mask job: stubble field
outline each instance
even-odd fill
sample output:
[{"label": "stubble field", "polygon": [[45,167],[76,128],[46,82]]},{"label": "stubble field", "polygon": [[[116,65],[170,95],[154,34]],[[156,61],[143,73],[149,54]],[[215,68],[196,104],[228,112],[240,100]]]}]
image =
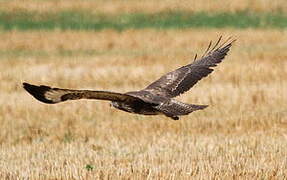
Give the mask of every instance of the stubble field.
[{"label": "stubble field", "polygon": [[[241,31],[226,29],[219,33],[214,30],[162,31],[151,30],[116,32],[112,31],[92,32],[76,32],[72,31],[60,32],[7,32],[2,34],[0,77],[1,96],[0,100],[1,108],[1,128],[0,135],[1,149],[0,174],[1,178],[29,177],[33,179],[61,178],[66,179],[77,178],[141,178],[169,178],[174,179],[195,177],[204,179],[220,177],[265,178],[286,178],[287,159],[286,108],[287,96],[286,31],[247,30]],[[165,73],[190,62],[196,53],[202,53],[210,40],[216,40],[220,35],[226,36],[233,35],[238,39],[223,63],[219,65],[211,76],[201,81],[191,91],[178,98],[186,102],[211,105],[206,110],[193,113],[176,121],[160,116],[140,116],[118,111],[109,107],[108,102],[94,101],[86,101],[68,102],[56,105],[45,105],[35,100],[22,89],[21,83],[25,81],[36,84],[45,84],[57,87],[83,89],[109,90],[123,92],[144,88],[148,84]]]},{"label": "stubble field", "polygon": [[[232,179],[287,179],[287,38],[286,26],[283,15],[281,26],[271,28],[247,29],[224,28],[166,29],[141,28],[137,29],[129,28],[120,31],[113,29],[103,29],[99,31],[72,29],[53,29],[45,30],[45,21],[39,29],[22,30],[12,27],[8,30],[1,30],[0,61],[0,179]],[[38,102],[23,90],[21,82],[65,88],[107,90],[119,92],[125,92],[144,88],[165,73],[191,62],[196,52],[200,56],[207,47],[210,40],[216,41],[221,34],[225,39],[232,35],[236,40],[228,55],[212,74],[198,83],[193,89],[176,99],[195,104],[209,104],[208,108],[183,117],[177,122],[163,116],[143,116],[125,113],[110,107],[108,102],[85,100],[67,102],[55,105],[48,105]],[[0,11],[9,14],[1,17],[12,18],[16,11],[47,12],[60,12],[64,10],[73,10],[98,11],[115,15],[120,12],[131,13],[135,12],[154,13],[160,11],[171,11],[175,9],[185,11],[226,11],[235,12],[247,9],[258,12],[286,11],[285,1],[256,1],[251,5],[249,0],[242,0],[238,4],[228,1],[228,6],[220,6],[208,1],[191,6],[192,2],[175,4],[171,1],[165,0],[158,1],[158,7],[150,1],[134,1],[124,4],[119,1],[100,1],[96,3],[89,1],[44,1],[41,7],[37,1],[30,0],[20,4],[18,0],[5,3],[7,10],[0,5]],[[14,26],[25,24],[15,19]]]}]

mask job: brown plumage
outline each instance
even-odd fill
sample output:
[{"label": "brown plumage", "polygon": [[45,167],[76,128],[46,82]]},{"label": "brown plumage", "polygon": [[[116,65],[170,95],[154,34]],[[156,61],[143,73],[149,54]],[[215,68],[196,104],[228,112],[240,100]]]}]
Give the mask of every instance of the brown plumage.
[{"label": "brown plumage", "polygon": [[186,115],[194,111],[203,109],[207,107],[207,105],[196,105],[183,103],[171,98],[173,98],[187,91],[192,87],[200,80],[205,77],[213,71],[212,67],[214,67],[223,60],[235,40],[228,39],[220,45],[221,36],[212,49],[211,46],[211,41],[206,51],[200,60],[196,60],[196,55],[193,63],[186,65],[166,74],[142,90],[123,93],[119,93],[104,91],[76,90],[53,88],[46,86],[37,86],[26,83],[23,83],[23,88],[38,100],[45,103],[53,104],[69,100],[88,99],[92,99],[107,100],[112,102],[113,107],[127,112],[148,115],[153,115],[162,114],[175,120],[179,120],[179,116]]}]

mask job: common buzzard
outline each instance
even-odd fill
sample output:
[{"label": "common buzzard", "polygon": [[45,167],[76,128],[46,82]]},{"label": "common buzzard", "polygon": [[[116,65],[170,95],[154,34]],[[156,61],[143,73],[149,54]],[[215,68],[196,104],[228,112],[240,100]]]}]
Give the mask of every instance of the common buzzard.
[{"label": "common buzzard", "polygon": [[212,43],[211,41],[207,49],[200,59],[197,60],[197,55],[195,56],[194,61],[190,64],[186,65],[166,74],[146,87],[145,89],[137,91],[133,91],[125,93],[118,93],[106,91],[77,90],[54,88],[42,85],[39,86],[23,83],[23,88],[30,93],[33,97],[42,102],[50,104],[53,104],[69,100],[88,99],[95,99],[111,101],[112,106],[118,109],[131,113],[147,115],[155,115],[162,114],[175,120],[179,120],[179,116],[187,115],[194,111],[203,109],[207,107],[207,105],[197,105],[180,102],[174,99],[173,98],[187,91],[192,87],[200,80],[205,77],[213,71],[212,67],[214,67],[223,60],[235,40],[229,38],[223,43],[220,46],[221,36],[211,49]]}]

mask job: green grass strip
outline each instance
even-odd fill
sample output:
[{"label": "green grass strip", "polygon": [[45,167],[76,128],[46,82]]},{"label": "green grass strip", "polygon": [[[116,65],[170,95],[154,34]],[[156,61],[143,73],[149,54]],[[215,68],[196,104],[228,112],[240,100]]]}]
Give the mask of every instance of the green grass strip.
[{"label": "green grass strip", "polygon": [[161,29],[173,29],[196,28],[224,28],[228,27],[237,28],[287,28],[287,15],[280,13],[252,13],[248,11],[236,12],[237,13],[224,12],[212,13],[202,12],[198,13],[182,12],[164,12],[153,14],[147,14],[139,13],[115,15],[101,14],[95,14],[87,12],[71,11],[67,11],[55,13],[46,13],[20,12],[17,11],[12,13],[4,12],[0,12],[0,29],[5,30],[52,30],[56,29],[67,30],[92,30],[113,29],[117,30],[150,28]]},{"label": "green grass strip", "polygon": [[96,56],[94,55],[101,56],[110,56],[121,55],[129,57],[135,57],[144,55],[149,54],[156,54],[160,52],[160,50],[144,50],[146,49],[140,50],[127,50],[123,49],[103,50],[90,49],[82,50],[57,50],[50,52],[49,52],[42,50],[25,50],[27,49],[17,50],[12,49],[10,50],[0,50],[0,62],[2,58],[3,59],[7,58],[28,57],[39,57],[43,58],[48,57],[81,57]]}]

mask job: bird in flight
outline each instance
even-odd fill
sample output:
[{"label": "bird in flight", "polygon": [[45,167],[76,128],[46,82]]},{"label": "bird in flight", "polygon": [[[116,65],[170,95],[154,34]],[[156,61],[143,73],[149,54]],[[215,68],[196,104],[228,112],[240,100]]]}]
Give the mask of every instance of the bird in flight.
[{"label": "bird in flight", "polygon": [[127,112],[146,115],[164,115],[174,120],[178,120],[180,116],[187,115],[194,111],[201,110],[207,107],[209,105],[199,105],[184,103],[173,98],[187,91],[197,83],[198,81],[207,76],[212,72],[214,67],[223,60],[235,40],[228,38],[225,42],[221,43],[222,38],[221,36],[212,48],[212,41],[200,59],[197,59],[197,55],[195,55],[193,62],[177,69],[164,75],[154,82],[152,83],[142,90],[129,92],[125,93],[121,93],[106,91],[78,90],[55,88],[43,85],[38,86],[27,83],[23,83],[23,88],[35,98],[40,101],[49,104],[55,104],[69,100],[90,99],[104,100],[111,101],[111,105],[116,108]]}]

